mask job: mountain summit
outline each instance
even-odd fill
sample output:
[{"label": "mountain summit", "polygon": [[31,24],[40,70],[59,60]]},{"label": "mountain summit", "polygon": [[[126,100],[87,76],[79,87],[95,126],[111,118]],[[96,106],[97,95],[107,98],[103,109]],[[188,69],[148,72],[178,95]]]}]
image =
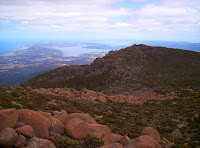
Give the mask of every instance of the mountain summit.
[{"label": "mountain summit", "polygon": [[89,65],[73,66],[67,66],[56,69],[44,74],[39,75],[23,84],[23,85],[28,86],[35,88],[40,88],[71,87],[77,89],[85,88],[93,90],[102,91],[108,94],[115,94],[123,92],[130,92],[136,90],[151,88],[156,87],[179,86],[192,86],[200,84],[200,54],[199,52],[161,47],[152,47],[141,44],[139,45],[135,45],[116,51],[111,51],[102,58],[97,58],[94,62]]}]

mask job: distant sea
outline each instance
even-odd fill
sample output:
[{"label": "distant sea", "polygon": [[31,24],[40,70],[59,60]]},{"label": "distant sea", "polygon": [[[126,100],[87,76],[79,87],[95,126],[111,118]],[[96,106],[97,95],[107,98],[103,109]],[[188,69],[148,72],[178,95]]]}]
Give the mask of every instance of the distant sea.
[{"label": "distant sea", "polygon": [[[172,48],[186,49],[187,50],[200,51],[200,43],[196,43],[180,42],[172,42],[154,41],[132,41],[128,42],[120,42],[120,44],[116,42],[110,43],[112,42],[102,43],[77,43],[71,46],[61,47],[55,45],[49,48],[53,48],[61,50],[63,52],[64,56],[79,56],[82,54],[90,53],[95,52],[103,52],[105,53],[111,50],[118,50],[125,47],[135,44],[140,44],[140,43],[152,46],[162,46]],[[12,41],[14,40],[7,41],[9,40],[4,41],[0,40],[0,55],[1,55],[17,51],[17,50],[21,50],[23,46],[32,45],[33,45],[36,43],[42,43],[39,41]]]},{"label": "distant sea", "polygon": [[21,49],[21,47],[26,45],[32,42],[22,41],[1,41],[0,39],[0,55],[7,54],[5,53],[10,53]]},{"label": "distant sea", "polygon": [[73,56],[81,56],[83,54],[91,53],[95,53],[104,52],[105,53],[109,51],[109,50],[96,49],[84,48],[84,46],[78,45],[77,46],[67,47],[55,47],[55,49],[58,49],[62,51],[64,56],[70,57]]},{"label": "distant sea", "polygon": [[[117,50],[127,46],[116,46],[112,45],[110,46],[106,44],[92,43],[74,43],[70,46],[57,46],[56,41],[54,45],[52,41],[52,43],[51,46],[46,46],[47,47],[55,49],[58,49],[62,51],[64,56],[70,57],[73,56],[80,56],[85,54],[94,53],[106,53],[111,50]],[[17,51],[22,49],[23,46],[31,45],[32,46],[43,46],[45,47],[45,44],[42,44],[40,45],[40,42],[30,42],[22,41],[24,42],[14,41],[0,41],[0,55],[1,55]]]}]

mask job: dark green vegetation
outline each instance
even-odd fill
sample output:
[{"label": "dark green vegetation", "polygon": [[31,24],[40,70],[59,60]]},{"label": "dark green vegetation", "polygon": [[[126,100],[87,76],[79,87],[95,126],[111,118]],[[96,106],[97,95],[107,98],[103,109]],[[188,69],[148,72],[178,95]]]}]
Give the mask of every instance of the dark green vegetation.
[{"label": "dark green vegetation", "polygon": [[95,148],[99,147],[104,146],[104,142],[98,138],[92,137],[88,137],[83,140],[74,140],[69,137],[65,136],[60,136],[62,137],[57,137],[55,138],[55,142],[53,141],[57,148]]},{"label": "dark green vegetation", "polygon": [[[80,89],[84,87],[92,90],[103,91],[108,94],[115,94],[123,92],[143,89],[147,88],[173,86],[200,86],[200,53],[191,51],[161,47],[154,47],[143,45],[134,45],[118,51],[110,51],[107,55],[102,58],[97,58],[93,63],[88,66],[79,66],[63,67],[38,76],[28,81],[23,85],[28,86],[35,88],[45,88],[66,87],[70,88]],[[77,72],[75,73],[71,72],[71,69]]]},{"label": "dark green vegetation", "polygon": [[[87,100],[66,99],[65,97],[59,97],[47,95],[38,94],[26,89],[22,88],[16,88],[8,87],[10,88],[0,87],[0,105],[3,109],[10,108],[14,107],[19,108],[19,106],[12,106],[11,103],[13,100],[23,105],[23,108],[27,109],[38,110],[42,110],[47,112],[51,112],[55,110],[65,110],[69,113],[77,112],[84,113],[89,113],[92,117],[103,116],[103,118],[98,118],[97,121],[98,123],[106,125],[110,128],[113,133],[118,133],[122,135],[127,135],[131,138],[134,138],[140,136],[142,129],[147,126],[152,126],[160,132],[161,136],[165,137],[172,142],[171,132],[176,129],[178,124],[185,124],[180,130],[183,135],[184,139],[176,139],[175,142],[178,146],[177,147],[181,148],[183,147],[192,148],[196,146],[200,146],[200,87],[176,87],[160,88],[155,90],[156,93],[166,94],[175,93],[177,98],[173,100],[159,100],[149,101],[142,105],[132,105],[125,103],[117,103],[110,101],[103,103],[98,100],[96,102],[92,102]],[[66,141],[73,145],[78,143],[65,138],[68,137],[62,137],[66,140],[61,140],[61,146],[65,145],[64,141]],[[47,102],[51,101],[52,99],[56,99],[57,106],[47,104]],[[98,143],[99,141],[88,142],[92,144]],[[79,141],[78,145],[81,143]]]}]

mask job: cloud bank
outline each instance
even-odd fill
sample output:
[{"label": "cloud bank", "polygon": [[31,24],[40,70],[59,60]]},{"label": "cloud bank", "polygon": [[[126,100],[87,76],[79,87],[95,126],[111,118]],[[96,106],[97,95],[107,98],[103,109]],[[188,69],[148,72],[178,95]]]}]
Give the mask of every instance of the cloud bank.
[{"label": "cloud bank", "polygon": [[89,0],[85,1],[81,0],[13,0],[0,0],[0,30],[10,29],[19,30],[51,31],[65,32],[69,31],[84,32],[91,32],[112,33],[125,36],[130,37],[134,34],[154,36],[160,34],[179,34],[179,36],[185,35],[186,36],[190,35],[195,37],[200,35],[200,0],[126,0]]}]

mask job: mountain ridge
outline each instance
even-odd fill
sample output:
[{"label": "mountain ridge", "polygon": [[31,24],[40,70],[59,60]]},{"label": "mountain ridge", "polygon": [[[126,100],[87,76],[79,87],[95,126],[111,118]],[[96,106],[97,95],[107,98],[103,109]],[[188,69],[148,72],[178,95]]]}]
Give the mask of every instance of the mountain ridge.
[{"label": "mountain ridge", "polygon": [[[145,89],[156,87],[183,85],[192,85],[199,85],[200,81],[200,53],[192,51],[177,49],[168,48],[162,47],[156,47],[148,46],[141,44],[137,45],[135,44],[129,47],[120,49],[119,51],[111,51],[102,58],[96,58],[93,63],[89,65],[75,66],[67,66],[53,70],[47,73],[39,75],[23,84],[25,86],[30,86],[34,88],[65,87],[69,87],[74,88],[79,90],[84,87],[93,90],[98,91],[102,91],[108,94],[115,94],[127,91],[128,92],[136,90]],[[59,76],[61,78],[57,81]]]}]

